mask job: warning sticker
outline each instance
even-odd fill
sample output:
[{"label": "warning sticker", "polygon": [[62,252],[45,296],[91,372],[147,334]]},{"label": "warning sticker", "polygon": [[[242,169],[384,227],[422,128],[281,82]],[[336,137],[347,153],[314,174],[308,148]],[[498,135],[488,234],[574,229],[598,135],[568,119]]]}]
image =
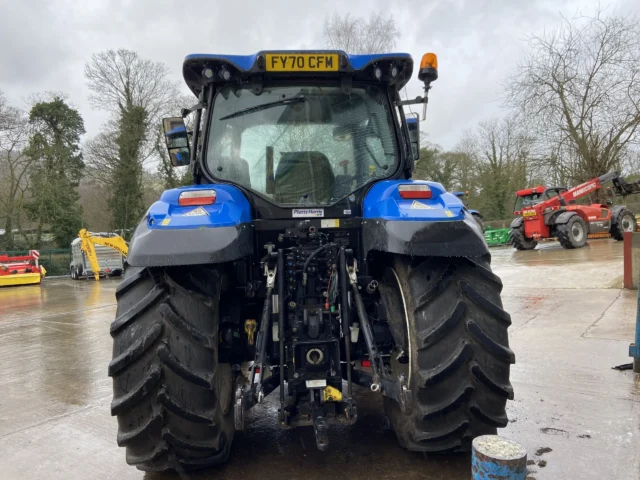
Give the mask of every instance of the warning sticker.
[{"label": "warning sticker", "polygon": [[454,217],[454,213],[449,210],[446,210],[444,211],[446,216],[449,217]]},{"label": "warning sticker", "polygon": [[424,210],[431,209],[435,208],[427,204],[414,200],[412,204],[411,205],[410,209],[422,209]]},{"label": "warning sticker", "polygon": [[296,218],[305,217],[324,217],[324,209],[292,209],[292,217]]},{"label": "warning sticker", "polygon": [[321,220],[321,228],[339,228],[340,224],[339,219],[325,219]]},{"label": "warning sticker", "polygon": [[162,226],[170,225],[169,224],[171,220],[169,219],[163,219],[161,223]]},{"label": "warning sticker", "polygon": [[199,207],[193,210],[192,210],[185,214],[185,216],[204,216],[208,215],[208,214],[205,209],[201,208],[203,207]]}]

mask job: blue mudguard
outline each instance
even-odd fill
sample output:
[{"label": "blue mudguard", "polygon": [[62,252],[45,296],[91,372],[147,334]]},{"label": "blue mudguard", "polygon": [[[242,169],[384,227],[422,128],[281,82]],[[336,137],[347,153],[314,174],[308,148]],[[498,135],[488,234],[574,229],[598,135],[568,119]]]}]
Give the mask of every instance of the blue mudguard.
[{"label": "blue mudguard", "polygon": [[[427,181],[387,180],[375,184],[366,195],[363,205],[363,239],[365,255],[372,250],[417,256],[477,257],[488,253],[488,247],[481,230],[469,211],[455,195],[446,192],[441,184]],[[427,184],[432,192],[432,199],[401,199],[398,189],[399,184]]]},{"label": "blue mudguard", "polygon": [[[196,185],[168,190],[151,206],[136,229],[130,244],[127,262],[134,266],[164,266],[227,262],[251,254],[253,250],[253,231],[250,224],[252,218],[250,204],[242,192],[234,186],[222,184]],[[212,205],[183,207],[178,204],[180,193],[185,191],[214,189],[216,193],[216,200]]]}]

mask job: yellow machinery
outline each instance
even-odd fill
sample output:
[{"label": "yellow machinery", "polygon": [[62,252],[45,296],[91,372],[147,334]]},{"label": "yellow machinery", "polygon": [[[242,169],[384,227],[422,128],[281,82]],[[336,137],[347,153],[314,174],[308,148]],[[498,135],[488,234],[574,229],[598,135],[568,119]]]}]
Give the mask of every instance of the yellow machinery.
[{"label": "yellow machinery", "polygon": [[95,249],[95,245],[100,245],[112,248],[120,253],[125,257],[128,255],[128,246],[124,239],[117,235],[106,237],[93,235],[93,234],[85,229],[79,231],[79,236],[81,243],[81,248],[85,253],[91,265],[95,280],[99,280],[100,265],[99,264]]},{"label": "yellow machinery", "polygon": [[0,286],[10,286],[23,285],[40,284],[46,273],[45,268],[39,264],[40,251],[34,250],[30,250],[28,255],[22,256],[16,256],[0,255]]}]

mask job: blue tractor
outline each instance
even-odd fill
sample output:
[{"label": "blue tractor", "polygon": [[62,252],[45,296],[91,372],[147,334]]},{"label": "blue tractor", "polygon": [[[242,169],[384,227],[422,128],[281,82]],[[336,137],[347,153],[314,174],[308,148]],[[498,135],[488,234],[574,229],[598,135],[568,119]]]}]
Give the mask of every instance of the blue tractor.
[{"label": "blue tractor", "polygon": [[[469,208],[469,212],[473,217],[476,221],[483,232],[485,231],[484,220],[482,216],[478,210],[470,209]],[[468,198],[468,192],[456,191],[457,192],[452,192],[455,196],[459,198],[464,204],[464,200]],[[467,206],[466,202],[464,206]]]},{"label": "blue tractor", "polygon": [[[196,54],[185,57],[183,77],[198,101],[179,116],[163,120],[172,165],[190,167],[195,185],[165,191],[146,213],[131,239],[124,278],[117,288],[117,314],[110,328],[114,344],[109,374],[113,379],[112,413],[118,420],[117,443],[126,448],[126,462],[148,471],[201,469],[227,460],[235,432],[243,429],[247,412],[276,390],[278,410],[260,409],[262,415],[275,415],[282,428],[312,427],[319,450],[328,449],[331,425],[356,423],[361,395],[379,395],[401,446],[413,451],[429,453],[467,451],[473,438],[506,426],[505,402],[514,397],[508,374],[515,357],[508,344],[509,314],[502,309],[500,279],[491,271],[488,247],[475,220],[460,200],[437,183],[410,179],[419,150],[419,118],[407,121],[403,106],[426,103],[432,82],[438,78],[435,54],[424,55],[417,76],[424,84],[424,96],[402,101],[399,93],[411,77],[414,64],[409,54],[350,55],[342,51],[269,51],[247,56]],[[186,127],[183,119],[194,113],[193,127]],[[354,391],[354,383],[371,392]]]}]

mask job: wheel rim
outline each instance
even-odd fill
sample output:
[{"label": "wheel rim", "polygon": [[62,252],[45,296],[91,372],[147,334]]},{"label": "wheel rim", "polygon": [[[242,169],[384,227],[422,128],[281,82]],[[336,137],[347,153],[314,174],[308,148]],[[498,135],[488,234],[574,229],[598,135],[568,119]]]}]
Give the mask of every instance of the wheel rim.
[{"label": "wheel rim", "polygon": [[[395,280],[396,286],[400,292],[400,296],[402,300],[404,315],[406,325],[407,339],[407,345],[408,351],[407,353],[409,360],[407,364],[408,368],[407,376],[406,380],[407,384],[407,389],[411,390],[412,370],[412,360],[413,360],[408,316],[406,302],[403,290],[397,274],[394,268],[390,268]],[[397,365],[400,366],[400,362],[393,362]]]},{"label": "wheel rim", "polygon": [[571,231],[574,241],[579,242],[584,238],[584,227],[579,222],[575,222],[571,227]]},{"label": "wheel rim", "polygon": [[622,231],[627,232],[634,232],[635,218],[629,215],[625,215],[621,221]]},{"label": "wheel rim", "polygon": [[230,365],[228,364],[218,364],[218,371],[216,377],[216,389],[218,396],[218,403],[224,416],[226,415],[232,403],[233,383],[233,377]]}]

